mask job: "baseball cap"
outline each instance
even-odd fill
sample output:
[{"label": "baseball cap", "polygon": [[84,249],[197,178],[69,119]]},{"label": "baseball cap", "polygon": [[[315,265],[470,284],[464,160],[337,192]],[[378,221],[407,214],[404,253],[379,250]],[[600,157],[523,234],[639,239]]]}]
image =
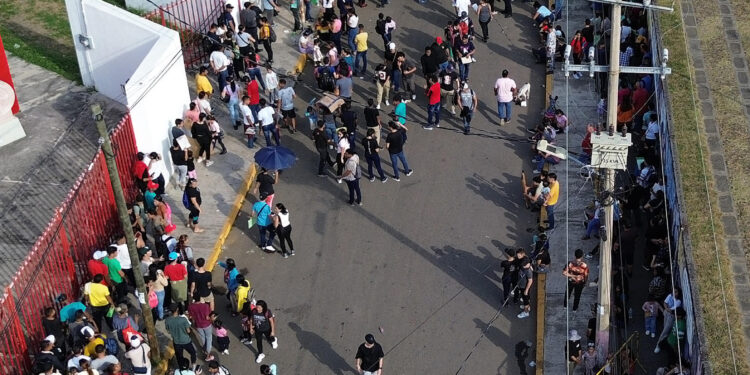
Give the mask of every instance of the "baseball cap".
[{"label": "baseball cap", "polygon": [[394,50],[396,49],[396,44],[392,42],[388,44],[389,49]]},{"label": "baseball cap", "polygon": [[373,344],[375,343],[375,339],[373,335],[371,334],[367,334],[365,337],[365,341],[369,344]]},{"label": "baseball cap", "polygon": [[178,253],[174,252],[170,252],[169,257],[170,260],[175,260],[179,257]]},{"label": "baseball cap", "polygon": [[95,260],[99,260],[107,256],[107,252],[102,250],[98,250],[93,253],[93,259]]}]

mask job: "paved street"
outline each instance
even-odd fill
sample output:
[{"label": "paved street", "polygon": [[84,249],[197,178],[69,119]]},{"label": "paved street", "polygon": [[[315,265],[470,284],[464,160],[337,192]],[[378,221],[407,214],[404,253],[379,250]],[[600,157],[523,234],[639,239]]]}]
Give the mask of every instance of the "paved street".
[{"label": "paved street", "polygon": [[[282,173],[274,202],[282,202],[290,209],[296,256],[284,260],[279,254],[265,254],[257,248],[257,229],[247,230],[248,204],[244,207],[221,257],[234,257],[256,289],[256,298],[265,299],[277,316],[279,349],[267,352],[265,363],[277,363],[282,373],[342,374],[354,372],[354,355],[366,332],[374,333],[386,353],[384,372],[397,374],[452,373],[479,374],[520,374],[514,352],[519,340],[534,341],[534,314],[527,320],[516,319],[517,306],[509,306],[488,330],[485,338],[471,351],[501,303],[500,257],[503,247],[529,245],[534,217],[523,208],[519,198],[520,170],[530,171],[530,154],[524,127],[537,120],[543,104],[543,66],[534,64],[529,47],[537,43],[529,15],[532,5],[516,3],[513,19],[496,18],[490,26],[491,42],[487,45],[476,40],[478,51],[469,79],[481,102],[469,137],[460,133],[460,120],[443,111],[442,127],[431,132],[420,129],[426,118],[424,95],[408,105],[409,139],[404,151],[415,174],[383,184],[362,179],[363,207],[348,207],[346,185],[329,178],[315,177],[317,159],[304,118],[298,117],[300,133],[282,136],[282,144],[296,151],[299,159],[295,167]],[[390,4],[384,11],[371,6],[357,11],[370,32],[369,70],[382,60],[382,42],[373,27],[378,10],[394,17],[399,26],[394,35],[395,44],[417,63],[425,46],[440,34],[452,11],[433,3]],[[492,87],[502,68],[507,68],[519,87],[530,81],[533,97],[529,107],[514,106],[513,122],[499,129]],[[243,349],[237,338],[239,323],[224,312],[222,317],[234,334],[230,357],[222,357],[222,363],[235,372],[254,367],[255,346]],[[315,94],[309,66],[302,85],[297,84],[298,114]],[[356,79],[355,102],[375,95],[374,83]],[[390,178],[393,171],[384,151],[384,169]],[[215,284],[221,284],[221,267],[214,270]],[[393,106],[385,106],[382,115],[392,112]],[[219,298],[220,314],[225,300]],[[364,121],[360,111],[360,131]],[[414,83],[424,84],[420,76]]]}]

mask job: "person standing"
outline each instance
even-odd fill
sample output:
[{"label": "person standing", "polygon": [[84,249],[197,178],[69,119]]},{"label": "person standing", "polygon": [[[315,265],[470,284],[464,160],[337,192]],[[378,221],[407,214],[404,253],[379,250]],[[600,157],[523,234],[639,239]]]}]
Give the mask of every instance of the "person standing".
[{"label": "person standing", "polygon": [[569,332],[567,345],[566,348],[566,352],[568,360],[568,373],[573,374],[576,366],[581,363],[582,359],[582,355],[581,338],[577,331],[573,329]]},{"label": "person standing", "polygon": [[482,40],[486,43],[489,38],[488,30],[488,26],[494,17],[491,7],[487,0],[480,0],[479,5],[476,11],[478,15],[478,19],[482,32]]},{"label": "person standing", "polygon": [[104,274],[98,274],[93,277],[92,282],[86,283],[84,287],[84,294],[88,305],[91,306],[91,314],[93,318],[93,323],[100,329],[104,328],[101,323],[104,318],[108,326],[112,329],[112,321],[111,317],[107,317],[107,313],[110,307],[114,307],[115,303],[110,294],[109,288],[101,283],[104,281]]},{"label": "person standing", "polygon": [[547,196],[544,203],[547,215],[547,219],[548,225],[547,230],[552,230],[555,226],[555,221],[554,210],[557,203],[559,199],[559,184],[557,180],[557,175],[554,173],[548,173],[547,180],[549,184],[550,193]]},{"label": "person standing", "polygon": [[314,130],[312,134],[316,150],[319,152],[318,174],[319,177],[327,177],[324,173],[324,169],[325,163],[332,167],[334,163],[331,159],[328,150],[328,146],[331,142],[327,136],[325,130],[325,122],[322,120],[318,120],[316,129]]},{"label": "person standing", "polygon": [[240,113],[239,108],[240,96],[241,89],[233,79],[229,79],[229,83],[224,89],[221,94],[221,98],[226,101],[227,105],[234,128],[237,129],[240,123]]},{"label": "person standing", "polygon": [[190,323],[187,317],[183,315],[180,315],[180,307],[176,304],[172,304],[170,308],[173,314],[165,320],[165,326],[172,339],[175,351],[175,355],[179,363],[185,361],[183,354],[186,350],[190,355],[190,368],[197,360],[197,356],[196,351],[192,343],[190,335],[191,330]]},{"label": "person standing", "polygon": [[377,105],[376,108],[380,110],[381,100],[383,99],[383,95],[385,92],[385,104],[386,106],[390,105],[389,100],[390,89],[391,83],[391,73],[390,69],[387,65],[383,64],[378,64],[375,69],[375,80],[377,91],[376,101]]},{"label": "person standing", "polygon": [[[291,239],[291,233],[292,229],[289,217],[289,211],[283,204],[277,203],[275,207],[275,213],[279,222],[276,231],[280,244],[283,258],[287,258],[291,255],[295,255],[293,243]],[[286,244],[289,246],[289,251],[287,251]]]},{"label": "person standing", "polygon": [[[287,83],[285,79],[279,79],[279,89],[278,93],[279,101],[278,107],[283,117],[285,124],[292,134],[296,132],[296,114],[294,104],[294,99],[296,98],[296,94],[294,90],[291,86],[287,86]],[[278,137],[276,140],[278,146]],[[277,134],[278,132],[278,126],[277,128]]]},{"label": "person standing", "polygon": [[258,29],[257,20],[258,15],[252,7],[252,3],[250,1],[246,1],[243,5],[244,9],[240,11],[239,16],[240,22],[245,28],[246,32],[250,34],[253,38],[254,50],[257,50]]},{"label": "person standing", "polygon": [[268,309],[267,304],[264,300],[258,300],[254,309],[251,309],[250,316],[252,323],[250,330],[251,335],[255,337],[258,348],[258,355],[256,359],[256,363],[261,363],[265,356],[263,352],[263,337],[264,335],[271,344],[273,349],[278,349],[278,340],[275,334],[275,329],[276,325],[275,318],[271,311]]},{"label": "person standing", "polygon": [[[359,164],[359,158],[355,151],[350,148],[345,151],[344,157],[346,161],[345,164],[345,170],[341,177],[346,182],[349,192],[349,199],[348,203],[353,206],[355,203],[361,206],[362,204],[362,200],[360,186],[359,182],[361,177],[361,170]],[[355,192],[356,194],[356,201],[355,198]]]},{"label": "person standing", "polygon": [[376,179],[373,173],[373,165],[375,165],[380,177],[381,182],[385,183],[387,179],[383,172],[380,158],[378,153],[381,149],[378,142],[375,138],[375,129],[368,128],[366,136],[361,142],[364,149],[364,153],[368,166],[368,172],[370,183]]},{"label": "person standing", "polygon": [[381,345],[375,341],[374,335],[368,333],[365,337],[365,342],[360,345],[355,356],[356,368],[358,372],[364,375],[380,375],[383,367],[384,352]]},{"label": "person standing", "polygon": [[201,206],[202,202],[201,195],[198,185],[197,179],[192,178],[188,180],[187,186],[184,191],[183,202],[187,199],[189,214],[189,218],[187,226],[192,229],[194,233],[200,233],[204,230],[199,228],[199,218],[201,211]]},{"label": "person standing", "polygon": [[275,13],[278,12],[279,8],[275,0],[262,0],[263,9],[266,17],[268,21],[269,25],[273,26],[275,25],[273,20],[274,16]]},{"label": "person standing", "polygon": [[[124,354],[125,358],[130,359],[133,370],[133,373],[151,375],[152,365],[150,359],[150,348],[148,344],[142,341],[142,338],[137,335],[133,335],[130,339],[130,349]],[[88,374],[86,370],[79,372],[81,374]]]},{"label": "person standing", "polygon": [[494,86],[494,92],[497,98],[498,106],[498,115],[500,118],[500,125],[503,125],[511,121],[511,110],[516,92],[516,84],[514,80],[508,77],[509,73],[508,70],[502,70],[502,77],[497,80]]},{"label": "person standing", "polygon": [[206,121],[207,116],[205,113],[201,113],[199,117],[199,121],[193,124],[191,130],[191,136],[196,140],[200,147],[197,160],[198,164],[204,160],[202,156],[205,154],[206,166],[210,166],[214,163],[211,160],[211,144],[213,137],[211,130]]},{"label": "person standing", "polygon": [[391,162],[394,170],[394,180],[400,182],[398,164],[399,159],[403,165],[406,176],[410,176],[413,172],[409,167],[406,157],[403,150],[404,140],[403,128],[390,120],[389,125],[390,132],[386,138],[386,147],[390,155]]},{"label": "person standing", "polygon": [[266,147],[271,147],[271,136],[278,147],[280,143],[278,131],[278,127],[274,118],[275,112],[272,106],[267,104],[265,97],[260,100],[261,109],[257,115],[257,121],[265,138],[266,143]]},{"label": "person standing", "polygon": [[216,142],[222,147],[222,151],[218,155],[223,155],[227,153],[227,149],[223,142],[224,133],[214,116],[207,116],[207,121],[209,125],[209,129],[211,130],[212,134],[212,148],[216,149]]},{"label": "person standing", "polygon": [[470,133],[470,126],[474,111],[477,105],[478,101],[477,97],[475,93],[469,86],[467,82],[462,83],[462,89],[459,93],[459,97],[458,104],[460,112],[460,116],[463,120],[464,128],[464,134],[467,135]]},{"label": "person standing", "polygon": [[[405,125],[407,117],[406,108],[407,108],[406,103],[407,101],[402,98],[401,94],[396,94],[393,99],[395,108],[392,117],[393,115],[398,126],[400,124],[403,129],[406,129]],[[406,142],[406,134],[404,131],[404,142]]]},{"label": "person standing", "polygon": [[183,311],[188,302],[187,295],[188,287],[188,283],[187,279],[188,275],[187,269],[185,265],[179,262],[179,254],[176,252],[170,252],[168,257],[169,259],[169,264],[165,266],[164,273],[169,281],[171,292],[171,301],[179,306]]},{"label": "person standing", "polygon": [[263,17],[259,20],[261,21],[259,29],[259,33],[258,38],[263,45],[263,49],[267,52],[267,63],[272,64],[273,62],[272,37],[271,35],[273,31],[272,30],[268,20],[266,17]]},{"label": "person standing", "polygon": [[530,313],[530,290],[533,283],[533,272],[530,259],[525,256],[525,250],[521,247],[516,254],[520,259],[520,269],[518,270],[519,274],[517,286],[521,294],[521,304],[523,309],[517,316],[520,320],[529,317]]},{"label": "person standing", "polygon": [[515,272],[515,257],[516,253],[514,249],[510,248],[505,249],[506,259],[502,261],[500,265],[503,271],[502,277],[501,279],[503,287],[503,305],[506,305],[513,290],[515,286],[513,282],[514,280],[513,276]]},{"label": "person standing", "polygon": [[210,64],[214,72],[217,76],[219,84],[219,91],[223,91],[224,87],[226,86],[228,74],[229,74],[228,68],[231,62],[227,57],[224,51],[225,47],[222,43],[215,51],[211,53],[209,58]]},{"label": "person standing", "polygon": [[250,107],[250,97],[247,95],[243,95],[240,110],[244,129],[244,133],[247,138],[247,148],[254,148],[254,142],[256,133],[255,126],[255,118]]},{"label": "person standing", "polygon": [[[452,115],[456,115],[454,102],[456,93],[459,87],[460,76],[455,70],[453,62],[449,62],[446,68],[439,73],[441,99],[446,100],[450,105]],[[439,127],[439,121],[437,121],[436,126]]]},{"label": "person standing", "polygon": [[464,58],[469,58],[473,61],[473,54],[476,52],[474,44],[470,41],[468,35],[463,35],[460,41],[458,41],[454,47],[455,50],[458,55],[459,69],[459,77],[461,82],[464,82],[468,80],[469,72],[472,61],[464,62]]},{"label": "person standing", "polygon": [[200,297],[199,302],[209,304],[210,310],[214,312],[215,306],[214,297],[212,293],[212,278],[211,273],[205,270],[205,258],[198,258],[195,263],[196,269],[191,278],[191,283],[190,290],[191,295]]},{"label": "person standing", "polygon": [[257,184],[254,193],[262,200],[268,205],[271,206],[273,201],[274,196],[274,192],[273,185],[278,183],[279,175],[277,171],[272,178],[269,172],[266,168],[262,167],[256,179]]},{"label": "person standing", "polygon": [[588,265],[583,261],[584,253],[582,249],[575,249],[575,259],[569,262],[564,269],[562,274],[566,277],[568,281],[566,298],[564,300],[564,307],[566,307],[571,294],[574,296],[573,306],[572,310],[575,312],[578,308],[582,291],[587,281],[589,272]]},{"label": "person standing", "polygon": [[381,127],[382,129],[381,122],[379,111],[375,106],[375,101],[371,98],[367,98],[368,105],[364,109],[364,114],[367,131],[373,130],[375,139],[378,145],[379,143],[380,145]]},{"label": "person standing", "polygon": [[436,77],[430,76],[428,79],[428,87],[425,92],[428,99],[428,106],[427,110],[428,114],[427,124],[422,128],[426,130],[433,130],[435,125],[439,127],[441,104],[441,86]]},{"label": "person standing", "polygon": [[[275,251],[272,245],[273,236],[273,232],[271,228],[271,208],[264,200],[260,200],[255,202],[252,207],[253,211],[252,215],[256,217],[258,230],[259,230],[259,247],[264,250],[269,251]],[[269,235],[268,240],[266,237],[267,231]]]},{"label": "person standing", "polygon": [[183,189],[187,182],[187,157],[188,149],[182,150],[176,140],[174,140],[170,151],[172,162],[174,166],[177,171],[177,175],[176,179],[178,188]]},{"label": "person standing", "polygon": [[394,91],[399,92],[403,89],[406,94],[406,100],[415,100],[416,98],[413,81],[413,76],[416,71],[416,67],[407,60],[403,52],[397,52],[392,74],[394,79]]},{"label": "person standing", "polygon": [[425,53],[421,56],[420,61],[423,75],[425,79],[427,85],[431,85],[430,78],[437,74],[439,65],[432,53],[432,47],[428,46],[425,49]]},{"label": "person standing", "polygon": [[207,77],[208,73],[208,68],[204,66],[201,66],[198,73],[195,78],[196,89],[196,93],[205,92],[209,98],[213,93],[213,88],[210,82]]},{"label": "person standing", "polygon": [[358,32],[354,39],[354,42],[356,46],[357,55],[356,55],[353,75],[359,75],[360,79],[364,79],[364,75],[367,69],[367,56],[368,46],[367,41],[368,37],[368,33],[364,31],[364,24],[359,24],[358,28]]},{"label": "person standing", "polygon": [[212,309],[208,303],[201,302],[201,297],[197,294],[193,294],[193,302],[187,309],[189,316],[195,325],[199,338],[200,344],[206,355],[205,360],[210,361],[214,359],[214,357],[211,353],[213,336]]},{"label": "person standing", "polygon": [[125,300],[127,296],[127,284],[125,280],[125,274],[122,270],[120,261],[118,259],[118,254],[119,250],[117,245],[110,245],[107,249],[107,256],[101,261],[107,266],[110,279],[114,285],[114,300],[119,303]]}]

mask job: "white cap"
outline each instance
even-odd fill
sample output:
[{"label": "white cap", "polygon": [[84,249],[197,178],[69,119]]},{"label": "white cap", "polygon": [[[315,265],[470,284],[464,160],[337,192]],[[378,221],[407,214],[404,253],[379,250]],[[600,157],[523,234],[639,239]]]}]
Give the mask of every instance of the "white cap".
[{"label": "white cap", "polygon": [[107,256],[107,252],[102,250],[98,250],[93,253],[93,259],[95,260],[99,260]]},{"label": "white cap", "polygon": [[141,343],[141,338],[137,335],[132,335],[130,339],[130,343],[131,347],[136,348],[140,346],[142,342]]},{"label": "white cap", "polygon": [[388,49],[395,50],[396,48],[396,44],[392,42],[390,43],[389,43],[388,47],[390,48]]},{"label": "white cap", "polygon": [[45,336],[44,341],[47,341],[53,344],[55,343],[55,339],[54,335],[50,335],[46,337]]}]

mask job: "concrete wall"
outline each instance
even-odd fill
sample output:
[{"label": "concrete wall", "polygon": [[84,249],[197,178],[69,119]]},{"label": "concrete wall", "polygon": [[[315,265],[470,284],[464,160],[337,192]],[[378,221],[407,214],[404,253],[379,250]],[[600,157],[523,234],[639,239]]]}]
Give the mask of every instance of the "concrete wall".
[{"label": "concrete wall", "polygon": [[[125,3],[128,8],[133,8],[146,11],[151,11],[157,8],[152,3],[146,0],[126,0]],[[158,5],[163,7],[175,1],[173,0],[150,0],[154,3]]]},{"label": "concrete wall", "polygon": [[[71,27],[84,85],[94,88],[106,96],[127,106],[131,113],[137,145],[140,151],[147,152],[156,151],[163,155],[169,171],[171,171],[171,161],[169,157],[169,129],[175,118],[180,117],[185,106],[190,100],[178,33],[100,0],[66,0]],[[80,35],[86,35],[91,42],[88,48],[80,39]]]}]

